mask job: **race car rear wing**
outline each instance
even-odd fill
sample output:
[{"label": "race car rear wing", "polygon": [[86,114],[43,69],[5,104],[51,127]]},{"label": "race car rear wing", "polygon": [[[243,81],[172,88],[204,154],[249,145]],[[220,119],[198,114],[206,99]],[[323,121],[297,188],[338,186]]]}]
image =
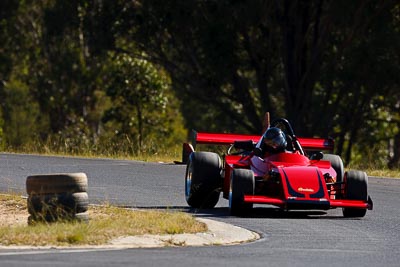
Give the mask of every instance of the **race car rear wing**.
[{"label": "race car rear wing", "polygon": [[261,136],[259,135],[234,134],[218,133],[210,133],[192,131],[192,142],[194,149],[197,143],[198,144],[205,144],[226,145],[231,145],[236,141],[253,141],[253,143],[257,143]]},{"label": "race car rear wing", "polygon": [[[247,141],[251,140],[253,143],[257,143],[261,137],[260,135],[235,134],[219,133],[211,133],[199,132],[193,131],[192,142],[193,147],[195,148],[196,144],[204,144],[227,145],[232,145],[236,141]],[[333,150],[334,142],[332,138],[309,138],[297,137],[298,140],[303,148],[307,150]]]},{"label": "race car rear wing", "polygon": [[[255,144],[261,139],[261,135],[236,134],[224,133],[214,133],[198,132],[193,130],[192,133],[191,144],[185,142],[183,146],[182,162],[186,163],[189,156],[191,152],[195,150],[197,144],[227,145],[232,145],[236,141],[251,141]],[[297,139],[300,143],[304,150],[315,150],[319,151],[323,150],[332,152],[334,147],[334,140],[331,138],[309,138],[297,137]]]}]

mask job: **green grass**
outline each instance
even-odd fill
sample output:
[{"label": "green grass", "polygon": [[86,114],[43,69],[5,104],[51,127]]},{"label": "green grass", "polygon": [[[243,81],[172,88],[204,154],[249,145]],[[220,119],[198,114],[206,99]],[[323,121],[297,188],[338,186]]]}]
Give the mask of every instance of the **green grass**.
[{"label": "green grass", "polygon": [[[205,224],[196,221],[194,217],[185,213],[179,212],[148,210],[131,210],[107,205],[90,206],[89,211],[90,222],[66,222],[44,223],[37,223],[29,226],[27,222],[13,225],[4,225],[0,224],[0,245],[57,246],[84,245],[99,245],[106,244],[111,240],[119,237],[126,236],[149,234],[169,234],[192,233],[203,232],[207,230]],[[21,210],[26,209],[26,200],[14,195],[0,195],[0,203],[2,207],[14,207],[8,210],[12,212],[21,214]],[[0,216],[8,216],[3,212]]]},{"label": "green grass", "polygon": [[400,170],[381,169],[368,169],[364,171],[370,176],[382,177],[395,178],[400,178]]},{"label": "green grass", "polygon": [[104,158],[121,159],[136,160],[154,162],[167,162],[180,161],[182,156],[182,144],[176,144],[169,147],[161,142],[154,142],[150,140],[145,143],[141,149],[139,149],[128,140],[123,139],[118,142],[120,143],[104,142],[100,145],[86,144],[77,145],[70,141],[66,140],[56,140],[50,140],[45,143],[36,142],[25,144],[19,147],[13,147],[9,146],[2,149],[2,151],[12,153],[18,153],[44,155],[51,156],[65,156],[93,158]]},{"label": "green grass", "polygon": [[349,169],[355,170],[359,170],[364,171],[366,172],[368,176],[382,177],[393,178],[400,178],[400,169],[396,168],[394,169],[390,169],[384,166],[380,165],[375,165],[371,163],[364,163],[362,164],[351,164],[348,166],[346,166],[345,170],[351,170]]}]

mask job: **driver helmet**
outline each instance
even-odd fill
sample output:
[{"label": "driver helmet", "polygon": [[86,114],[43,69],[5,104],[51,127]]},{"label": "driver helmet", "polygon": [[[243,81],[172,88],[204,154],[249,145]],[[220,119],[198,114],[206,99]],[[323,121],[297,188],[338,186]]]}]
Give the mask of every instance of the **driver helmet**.
[{"label": "driver helmet", "polygon": [[267,151],[273,153],[284,152],[287,145],[287,141],[286,140],[285,135],[282,130],[276,127],[271,127],[265,132],[263,136],[264,142],[267,148]]}]

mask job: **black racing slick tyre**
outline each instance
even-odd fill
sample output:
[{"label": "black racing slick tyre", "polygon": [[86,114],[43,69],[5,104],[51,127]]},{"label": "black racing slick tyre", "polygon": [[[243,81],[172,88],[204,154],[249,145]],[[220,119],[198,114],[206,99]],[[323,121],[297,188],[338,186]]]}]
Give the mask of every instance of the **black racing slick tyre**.
[{"label": "black racing slick tyre", "polygon": [[254,195],[254,191],[255,183],[254,175],[252,171],[247,169],[234,169],[232,172],[231,177],[229,195],[229,206],[230,214],[236,216],[243,216],[250,212],[254,204],[244,202],[244,195]]},{"label": "black racing slick tyre", "polygon": [[332,154],[324,154],[322,160],[330,161],[332,167],[335,171],[337,173],[336,182],[343,182],[344,171],[344,167],[343,162],[340,156]]},{"label": "black racing slick tyre", "polygon": [[[368,193],[367,189],[368,185],[368,177],[366,173],[361,171],[349,171],[345,173],[344,181],[345,183],[345,199],[353,200],[357,200],[368,201]],[[343,216],[352,218],[359,217],[364,217],[366,214],[366,209],[347,208],[343,208]]]},{"label": "black racing slick tyre", "polygon": [[185,181],[185,197],[188,205],[194,208],[214,208],[218,202],[222,185],[222,179],[221,175],[222,167],[222,161],[218,154],[210,152],[192,152],[189,157],[186,170]]},{"label": "black racing slick tyre", "polygon": [[26,188],[28,195],[33,194],[44,194],[63,193],[86,192],[88,188],[88,181],[87,177],[85,173],[65,173],[63,174],[54,174],[36,175],[28,176],[26,180]]}]

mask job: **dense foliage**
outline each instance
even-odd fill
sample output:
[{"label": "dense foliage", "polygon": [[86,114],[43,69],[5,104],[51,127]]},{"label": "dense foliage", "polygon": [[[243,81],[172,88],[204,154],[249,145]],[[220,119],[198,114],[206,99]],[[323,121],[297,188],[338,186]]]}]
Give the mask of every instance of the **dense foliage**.
[{"label": "dense foliage", "polygon": [[68,147],[73,150],[82,146],[92,150],[101,147],[121,149],[128,147],[130,153],[136,154],[146,150],[156,152],[160,145],[168,147],[185,139],[184,129],[252,133],[261,133],[263,113],[270,111],[273,118],[288,117],[298,135],[333,136],[336,142],[336,152],[342,156],[347,164],[351,161],[368,165],[398,167],[400,160],[400,93],[399,86],[400,4],[396,1],[357,0],[353,1],[337,0],[285,0],[281,1],[263,0],[241,1],[231,0],[189,1],[167,0],[161,2],[156,0],[113,1],[103,0],[40,0],[7,0],[0,3],[0,80],[0,146],[18,148],[34,143]]}]

